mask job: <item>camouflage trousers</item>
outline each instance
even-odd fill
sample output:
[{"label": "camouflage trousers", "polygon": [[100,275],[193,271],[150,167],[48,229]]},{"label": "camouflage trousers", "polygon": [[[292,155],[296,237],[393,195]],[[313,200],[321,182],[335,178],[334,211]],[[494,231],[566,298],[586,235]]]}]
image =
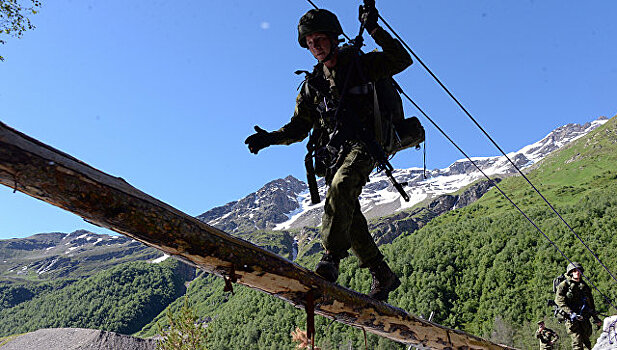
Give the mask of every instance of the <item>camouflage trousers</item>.
[{"label": "camouflage trousers", "polygon": [[369,232],[366,219],[361,211],[359,199],[362,189],[368,180],[368,176],[374,167],[374,160],[359,146],[354,146],[345,157],[342,164],[331,178],[327,176],[326,180],[329,186],[325,201],[321,235],[323,245],[326,250],[335,255],[342,257],[346,256],[349,249],[358,257],[361,267],[366,267],[382,260],[383,257]]},{"label": "camouflage trousers", "polygon": [[552,350],[556,349],[556,346],[553,344],[544,343],[540,343],[540,350]]},{"label": "camouflage trousers", "polygon": [[591,323],[588,319],[583,321],[577,321],[573,322],[569,321],[566,321],[566,329],[568,333],[572,339],[572,350],[578,350],[591,349],[591,343],[590,338],[593,332]]}]

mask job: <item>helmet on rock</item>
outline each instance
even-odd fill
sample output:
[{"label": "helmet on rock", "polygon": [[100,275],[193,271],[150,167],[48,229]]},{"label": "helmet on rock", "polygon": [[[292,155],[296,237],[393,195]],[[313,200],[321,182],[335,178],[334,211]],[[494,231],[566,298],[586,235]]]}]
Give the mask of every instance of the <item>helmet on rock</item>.
[{"label": "helmet on rock", "polygon": [[344,33],[336,15],[329,11],[324,9],[311,9],[300,18],[298,26],[298,41],[301,47],[307,48],[306,39],[305,41],[306,36],[312,34],[320,32],[326,33],[336,38]]}]

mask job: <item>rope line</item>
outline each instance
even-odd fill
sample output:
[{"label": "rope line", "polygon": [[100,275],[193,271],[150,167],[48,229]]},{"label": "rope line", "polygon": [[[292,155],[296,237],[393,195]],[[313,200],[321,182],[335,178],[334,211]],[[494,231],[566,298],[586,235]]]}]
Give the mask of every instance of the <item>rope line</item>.
[{"label": "rope line", "polygon": [[469,118],[482,132],[501,153],[518,172],[559,218],[602,266],[605,269],[615,282],[617,282],[617,278],[584,241],[565,220],[562,216],[546,198],[529,179],[485,130],[462,104],[453,94],[421,59],[416,54],[385,20],[380,14],[379,17],[384,24],[403,45],[414,57],[420,64],[434,79],[442,88],[455,102]]},{"label": "rope line", "polygon": [[[539,191],[512,161],[500,147],[450,91],[424,63],[407,44],[379,14],[379,18],[393,34],[403,45],[459,106],[496,147],[508,160],[513,166],[544,200],[549,206],[570,229],[581,242],[592,254],[617,283],[617,279],[600,260],[597,256],[583,241],[580,237],[570,226]],[[470,158],[464,150],[460,148],[456,142],[449,137],[447,133],[431,118],[424,111],[401,87],[400,92],[455,148],[469,160],[472,164],[501,194],[505,198],[528,220],[561,255],[565,259],[570,263],[573,262],[536,224],[486,173]],[[613,309],[617,310],[617,308],[605,294],[601,292],[588,276],[581,272],[581,274],[589,283],[604,299]],[[311,0],[307,0],[315,9],[319,9]],[[347,35],[343,34],[348,40]]]},{"label": "rope line", "polygon": [[[424,112],[424,110],[409,97],[405,91],[401,92],[426,119],[456,148],[471,162],[474,166],[502,195],[505,198],[530,222],[561,255],[564,258],[570,263],[572,263],[571,259],[541,230],[536,224],[496,183],[467,155],[465,151],[460,148],[456,142],[449,137],[437,123]],[[609,298],[597,288],[590,278],[585,275],[581,272],[582,276],[590,283],[596,291],[602,295],[606,302],[617,311],[617,307],[614,306]]]}]

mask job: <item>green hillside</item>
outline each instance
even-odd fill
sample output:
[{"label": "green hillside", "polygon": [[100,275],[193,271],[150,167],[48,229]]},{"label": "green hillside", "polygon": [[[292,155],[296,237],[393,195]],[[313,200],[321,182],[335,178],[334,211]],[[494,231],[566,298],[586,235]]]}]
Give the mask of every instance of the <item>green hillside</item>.
[{"label": "green hillside", "polygon": [[[392,243],[381,247],[395,271],[401,277],[402,286],[391,295],[390,303],[414,314],[427,316],[433,311],[435,322],[525,349],[538,346],[533,334],[536,320],[544,318],[549,326],[562,334],[561,349],[569,348],[569,338],[551,316],[545,300],[551,297],[552,279],[563,271],[567,263],[548,241],[494,189],[476,203],[434,219],[424,228],[411,234],[403,234]],[[617,228],[617,172],[614,168],[617,159],[617,120],[613,118],[603,126],[547,158],[529,172],[528,176],[590,247],[613,271],[617,271],[617,241],[613,238]],[[211,349],[236,349],[251,344],[261,349],[291,347],[291,332],[296,326],[305,327],[304,313],[270,296],[238,286],[234,295],[223,293],[223,282],[208,276],[193,282],[188,293],[192,304],[211,325]],[[617,297],[616,284],[599,265],[570,231],[521,177],[510,177],[501,182],[500,186],[570,258],[582,262],[589,276],[602,292],[612,299]],[[350,344],[355,348],[364,348],[364,338],[361,331],[317,317],[317,343],[324,349],[338,349],[340,345]],[[368,292],[370,278],[367,271],[356,269],[357,264],[352,257],[344,262],[338,283],[363,292]],[[369,349],[390,349],[403,347],[369,334]],[[594,291],[597,307],[602,312],[614,314],[598,293]],[[299,262],[310,268],[314,267],[317,256]],[[140,335],[152,334],[152,325],[148,325]],[[179,308],[175,302],[170,307]]]},{"label": "green hillside", "polygon": [[9,285],[4,288],[0,287],[4,308],[0,310],[0,336],[27,332],[42,328],[75,327],[97,329],[129,334],[137,331],[158,314],[170,303],[185,293],[182,269],[185,267],[178,261],[169,259],[158,265],[144,262],[133,262],[122,264],[82,280],[74,281],[66,286],[59,286],[60,280],[44,285],[37,285],[35,290],[31,291],[34,295],[31,299],[18,303],[14,300],[21,298],[20,294],[28,292],[31,285],[20,286],[16,285]]},{"label": "green hillside", "polygon": [[53,291],[59,290],[68,286],[76,281],[75,279],[60,279],[56,280],[38,283],[27,282],[15,283],[4,281],[0,281],[0,310],[11,308],[36,297]]},{"label": "green hillside", "polygon": [[[551,298],[551,280],[563,271],[567,263],[554,248],[497,190],[493,189],[473,204],[435,218],[417,232],[404,232],[391,243],[381,247],[393,269],[401,277],[402,286],[391,295],[389,303],[426,318],[433,312],[435,322],[525,349],[536,347],[538,342],[533,337],[536,320],[545,318],[549,327],[561,333],[561,349],[569,349],[569,340],[563,329],[549,314],[546,299]],[[143,337],[155,335],[157,322],[165,323],[164,307],[176,310],[182,306],[185,281],[194,277],[182,270],[187,266],[170,259],[160,264],[137,262],[124,263],[110,268],[99,266],[98,261],[105,261],[112,265],[131,259],[151,259],[150,252],[126,242],[132,250],[126,255],[111,254],[112,245],[104,253],[105,258],[85,250],[76,252],[86,257],[90,271],[100,271],[91,276],[78,264],[65,264],[47,279],[34,272],[50,264],[48,256],[61,253],[46,250],[48,246],[58,246],[51,234],[29,239],[4,242],[3,249],[14,254],[7,261],[13,271],[29,271],[21,274],[14,273],[0,285],[0,336],[26,332],[45,327],[82,327],[136,334]],[[529,171],[528,176],[584,240],[613,271],[617,271],[617,249],[613,234],[617,229],[617,170],[613,170],[617,155],[617,121],[614,117],[603,126],[548,157]],[[271,296],[237,285],[234,294],[223,292],[223,280],[203,274],[191,282],[186,293],[192,306],[209,329],[209,349],[229,349],[250,348],[269,349],[292,348],[290,333],[297,327],[306,328],[306,314]],[[498,184],[570,258],[582,262],[595,284],[611,299],[617,298],[616,284],[591,256],[569,230],[521,177],[509,177]],[[318,316],[316,320],[317,344],[323,349],[364,348],[364,332]],[[289,258],[293,249],[293,237],[287,232],[272,233],[261,231],[245,238]],[[368,292],[370,283],[369,271],[357,269],[357,261],[353,257],[343,261],[339,284],[362,292]],[[402,345],[368,334],[368,349],[405,349]],[[306,246],[297,262],[312,269],[320,256]],[[597,307],[602,312],[614,314],[598,293],[594,292]],[[306,229],[302,237],[308,241],[316,234],[316,230]],[[373,221],[374,233],[379,233],[381,218]],[[425,215],[421,208],[412,208],[417,215]]]}]

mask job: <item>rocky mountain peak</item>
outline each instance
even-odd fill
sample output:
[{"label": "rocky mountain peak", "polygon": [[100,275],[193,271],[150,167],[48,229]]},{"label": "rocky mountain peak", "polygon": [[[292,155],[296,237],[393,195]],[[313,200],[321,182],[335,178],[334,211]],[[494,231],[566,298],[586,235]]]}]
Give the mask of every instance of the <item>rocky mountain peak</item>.
[{"label": "rocky mountain peak", "polygon": [[[285,230],[304,227],[315,227],[320,225],[323,212],[323,202],[317,205],[311,205],[307,184],[291,176],[271,181],[255,192],[241,199],[210,210],[198,216],[200,220],[231,233],[244,233],[266,229]],[[383,173],[373,173],[363,191],[360,198],[363,211],[367,217],[379,217],[412,207],[417,203],[457,191],[482,178],[482,174],[467,158],[456,161],[446,168],[427,171],[427,178],[423,178],[423,170],[418,168],[396,169],[394,175],[398,181],[408,183],[407,191],[411,198],[411,202],[404,202]],[[519,168],[526,168],[538,162],[550,153],[579,138],[606,122],[606,118],[599,119],[583,124],[568,124],[557,128],[539,141],[508,154],[511,161]],[[488,176],[515,174],[516,170],[505,156],[471,158]],[[323,198],[327,190],[323,180],[318,182],[319,191]]]},{"label": "rocky mountain peak", "polygon": [[285,178],[270,181],[257,191],[237,201],[228,203],[222,206],[214,208],[196,217],[211,225],[231,233],[239,233],[273,228],[276,224],[289,220],[289,214],[300,207],[299,195],[307,191],[308,187],[305,183],[290,175]]}]

